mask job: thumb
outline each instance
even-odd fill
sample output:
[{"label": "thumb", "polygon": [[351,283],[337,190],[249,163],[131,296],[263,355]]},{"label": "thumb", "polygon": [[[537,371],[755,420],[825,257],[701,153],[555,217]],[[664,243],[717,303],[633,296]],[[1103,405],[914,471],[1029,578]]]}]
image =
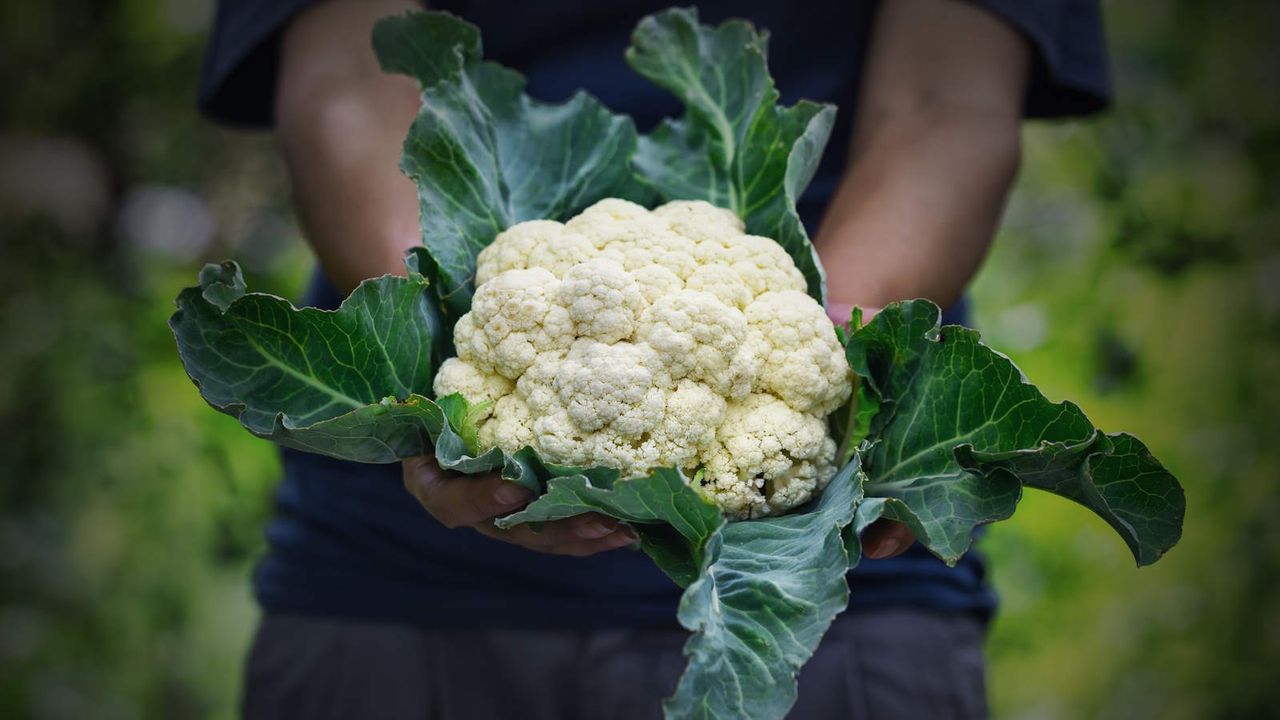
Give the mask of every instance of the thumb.
[{"label": "thumb", "polygon": [[[850,324],[853,311],[856,306],[853,304],[829,300],[826,307],[827,315],[836,326],[846,326]],[[869,321],[879,312],[880,308],[861,306],[862,320],[864,324]]]},{"label": "thumb", "polygon": [[531,493],[526,489],[501,477],[498,473],[487,473],[480,475],[468,475],[441,469],[432,456],[420,456],[402,461],[402,476],[405,487],[431,515],[447,527],[453,528],[474,525],[515,509],[529,500]]}]

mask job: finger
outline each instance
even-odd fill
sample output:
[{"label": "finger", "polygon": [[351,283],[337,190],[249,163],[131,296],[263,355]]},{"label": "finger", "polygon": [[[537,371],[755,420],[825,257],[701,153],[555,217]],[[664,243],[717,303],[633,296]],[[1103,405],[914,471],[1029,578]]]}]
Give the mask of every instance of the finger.
[{"label": "finger", "polygon": [[439,469],[432,458],[415,458],[402,463],[404,484],[430,514],[447,527],[453,528],[469,526],[509,512],[525,504],[533,496],[528,490],[493,473],[470,476]]},{"label": "finger", "polygon": [[907,550],[915,541],[915,536],[907,525],[891,520],[883,519],[875,522],[864,532],[862,538],[864,554],[868,559],[883,559],[896,556]]},{"label": "finger", "polygon": [[527,544],[529,534],[521,533],[520,529],[529,530],[521,525],[509,530],[502,530],[487,524],[477,524],[474,529],[493,539],[518,545],[542,553],[583,557],[623,547],[635,542],[635,535],[628,529],[620,529],[603,537],[589,540],[577,540],[548,544]]},{"label": "finger", "polygon": [[[540,548],[605,538],[617,532],[632,532],[628,529],[624,528],[614,519],[594,513],[586,514],[565,519],[545,522],[536,531],[528,525],[523,524],[499,531],[505,533],[507,541],[533,548]],[[493,527],[491,523],[486,523],[480,525]]]},{"label": "finger", "polygon": [[[855,308],[854,304],[835,301],[829,299],[826,308],[829,319],[838,327],[844,327],[850,325],[852,313]],[[869,322],[880,310],[880,308],[861,306],[861,320],[864,325]]]}]

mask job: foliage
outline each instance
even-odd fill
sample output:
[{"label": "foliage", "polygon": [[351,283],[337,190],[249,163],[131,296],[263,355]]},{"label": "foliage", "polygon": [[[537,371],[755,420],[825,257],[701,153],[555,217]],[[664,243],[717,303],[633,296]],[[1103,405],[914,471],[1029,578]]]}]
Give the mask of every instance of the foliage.
[{"label": "foliage", "polygon": [[0,698],[11,717],[200,717],[232,707],[239,665],[257,614],[245,583],[248,563],[261,545],[261,526],[268,514],[267,491],[278,469],[270,448],[240,445],[235,423],[211,422],[202,402],[190,402],[168,338],[152,326],[167,315],[172,276],[158,266],[157,289],[139,295],[124,278],[129,274],[83,256],[55,229],[42,224],[17,226],[0,275],[1,331],[15,339],[0,356],[0,547]]},{"label": "foliage", "polygon": [[1127,434],[1105,435],[1095,428],[1074,403],[1050,403],[1007,358],[983,345],[975,331],[954,325],[938,329],[939,310],[930,303],[918,301],[888,306],[869,325],[854,332],[847,347],[851,365],[876,394],[881,408],[872,421],[863,455],[868,469],[867,496],[886,498],[884,515],[911,525],[918,541],[952,564],[968,549],[975,527],[1011,516],[1024,486],[1042,489],[1078,502],[1102,517],[1126,540],[1139,566],[1155,562],[1179,540],[1185,507],[1182,488],[1137,439]]},{"label": "foliage", "polygon": [[476,254],[499,232],[523,220],[569,216],[600,199],[627,194],[632,182],[627,163],[636,143],[635,127],[628,119],[613,114],[592,97],[580,92],[566,103],[554,105],[537,102],[523,93],[524,77],[497,64],[482,61],[479,30],[451,15],[415,14],[379,22],[372,40],[385,70],[414,76],[423,88],[423,103],[433,111],[420,113],[409,133],[402,158],[402,169],[418,184],[423,240],[436,264],[429,278],[439,286],[442,310],[454,320],[469,309]]},{"label": "foliage", "polygon": [[384,463],[429,452],[428,436],[439,434],[443,411],[414,392],[428,385],[435,368],[432,339],[441,330],[438,314],[424,291],[425,281],[413,262],[410,279],[387,277],[362,284],[335,313],[311,308],[297,309],[281,298],[259,293],[247,294],[240,268],[231,262],[205,266],[199,286],[186,289],[177,298],[178,311],[170,319],[184,366],[211,406],[237,417],[248,430],[283,446],[361,462]]},{"label": "foliage", "polygon": [[714,29],[699,27],[696,14],[670,11],[645,18],[638,26],[626,58],[637,72],[681,98],[687,107],[683,118],[669,120],[640,141],[635,164],[661,200],[700,199],[732,210],[743,219],[750,233],[774,239],[787,250],[808,282],[808,292],[821,302],[825,297],[825,281],[821,267],[796,212],[796,201],[815,173],[834,121],[835,106],[803,100],[788,108],[777,105],[779,95],[766,68],[767,34],[758,33],[747,22],[729,21]]},{"label": "foliage", "polygon": [[[270,492],[280,470],[274,450],[243,441],[240,427],[191,396],[164,322],[172,310],[172,298],[207,252],[219,257],[234,250],[251,267],[259,287],[294,294],[308,261],[288,223],[282,170],[270,162],[271,142],[214,131],[190,109],[202,44],[201,21],[150,0],[105,4],[74,1],[57,5],[5,3],[0,10],[0,64],[6,80],[0,94],[0,337],[0,474],[0,707],[12,718],[193,718],[234,716],[242,662],[258,616],[246,582],[253,559],[261,550]],[[189,246],[153,243],[149,222],[135,223],[137,200],[157,191],[217,217],[222,229]],[[190,214],[180,216],[177,237],[199,222]]]},{"label": "foliage", "polygon": [[1137,431],[1185,483],[1190,513],[1179,552],[1149,571],[1133,575],[1113,560],[1110,530],[1071,508],[1028,499],[1037,508],[994,527],[984,541],[1002,602],[990,642],[992,703],[999,717],[1183,718],[1268,716],[1280,698],[1265,671],[1280,659],[1280,540],[1275,479],[1280,470],[1280,451],[1274,442],[1280,348],[1280,266],[1275,228],[1280,227],[1280,99],[1277,95],[1272,31],[1280,15],[1275,4],[1245,1],[1214,10],[1192,2],[1113,3],[1107,17],[1116,74],[1116,104],[1111,114],[1084,124],[1034,126],[1026,135],[1024,170],[995,250],[974,289],[979,323],[1051,397],[1072,397],[1097,420]]}]

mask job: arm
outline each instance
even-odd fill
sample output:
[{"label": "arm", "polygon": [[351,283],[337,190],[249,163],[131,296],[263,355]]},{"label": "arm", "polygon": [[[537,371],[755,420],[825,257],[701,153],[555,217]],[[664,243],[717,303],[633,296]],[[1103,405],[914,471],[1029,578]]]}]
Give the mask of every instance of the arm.
[{"label": "arm", "polygon": [[[416,190],[397,168],[402,142],[418,110],[419,94],[414,80],[382,73],[371,47],[371,30],[379,18],[417,7],[407,0],[330,0],[304,11],[289,24],[283,36],[275,113],[280,145],[288,167],[298,218],[327,275],[346,295],[364,278],[403,272],[403,252],[419,242]],[[470,527],[490,537],[547,553],[586,555],[632,543],[636,537],[613,519],[591,514],[544,524],[540,534],[523,525],[504,532],[493,527],[492,518],[515,510],[528,501],[528,492],[496,475],[468,477],[441,471],[430,457],[408,459],[402,465],[405,486],[433,516],[448,527]]]},{"label": "arm", "polygon": [[988,248],[1019,162],[1021,107],[1030,54],[1024,39],[1011,27],[981,8],[953,0],[897,0],[883,5],[875,25],[847,169],[814,240],[829,277],[830,301],[877,308],[896,300],[927,297],[945,308],[957,300],[976,272]]},{"label": "arm", "polygon": [[416,189],[398,168],[401,145],[418,109],[418,89],[412,78],[382,73],[369,41],[376,19],[416,7],[410,0],[331,0],[300,13],[287,27],[282,38],[275,115],[280,145],[289,171],[297,213],[306,236],[327,275],[345,296],[363,279],[404,271],[403,257],[406,250],[419,242]]},{"label": "arm", "polygon": [[[1029,66],[1029,49],[1017,31],[982,9],[954,0],[897,0],[883,4],[874,29],[848,166],[814,241],[829,276],[829,308],[834,316],[848,318],[848,305],[878,308],[896,300],[925,297],[945,308],[958,299],[984,259],[1019,163],[1021,104]],[[867,558],[889,557],[906,550],[915,539],[906,525],[882,520],[869,528],[863,538]]]}]

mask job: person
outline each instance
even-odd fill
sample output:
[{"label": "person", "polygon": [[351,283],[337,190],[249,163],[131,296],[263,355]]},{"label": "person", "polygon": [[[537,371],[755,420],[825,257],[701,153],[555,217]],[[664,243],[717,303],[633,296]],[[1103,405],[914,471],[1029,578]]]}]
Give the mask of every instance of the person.
[{"label": "person", "polygon": [[[285,451],[283,481],[253,586],[265,614],[248,661],[243,710],[246,717],[601,718],[654,717],[679,677],[685,633],[674,623],[679,590],[643,554],[621,549],[635,540],[630,530],[605,517],[587,516],[547,524],[542,532],[495,529],[491,520],[528,502],[528,493],[500,479],[451,476],[423,457],[392,467],[359,465]],[[915,0],[790,3],[709,1],[698,4],[703,23],[741,16],[770,31],[770,67],[787,104],[803,97],[839,104],[839,115],[825,158],[799,207],[828,273],[831,304],[879,307],[897,299],[927,297],[947,308],[946,322],[965,321],[964,290],[984,258],[1019,164],[1022,119],[1088,114],[1105,107],[1110,93],[1099,8],[1092,0]],[[368,38],[377,18],[418,7],[405,0],[222,0],[210,42],[198,101],[205,115],[224,124],[274,128],[291,179],[297,215],[320,264],[305,302],[330,309],[362,279],[402,271],[402,255],[420,239],[415,188],[397,169],[402,141],[418,107],[418,89],[410,79],[381,73]],[[850,575],[851,601],[800,676],[796,718],[969,718],[986,716],[982,646],[995,601],[975,552],[950,569],[913,542],[906,527],[885,521],[868,530],[866,560]],[[570,0],[528,7],[483,0],[432,3],[480,26],[487,56],[526,74],[530,95],[554,102],[583,87],[645,130],[680,110],[676,100],[627,69],[622,54],[635,23],[667,2]]]}]

